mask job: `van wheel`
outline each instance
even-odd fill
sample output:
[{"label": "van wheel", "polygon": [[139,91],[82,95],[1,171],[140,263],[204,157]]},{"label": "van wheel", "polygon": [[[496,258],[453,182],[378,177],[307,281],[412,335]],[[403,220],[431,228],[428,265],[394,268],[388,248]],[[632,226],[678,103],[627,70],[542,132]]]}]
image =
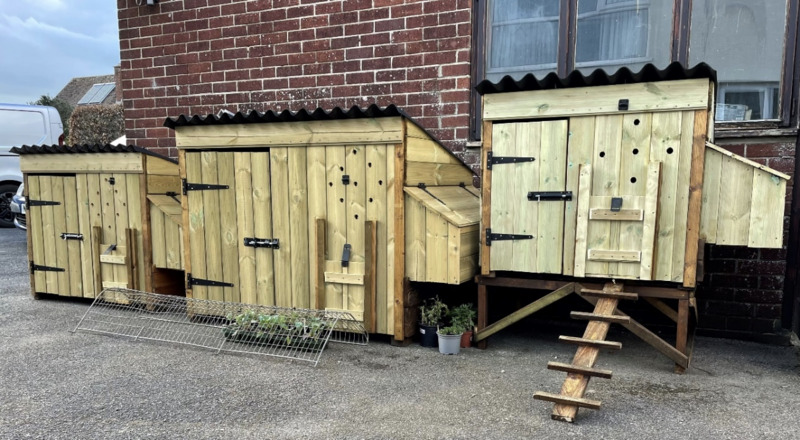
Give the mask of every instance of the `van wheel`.
[{"label": "van wheel", "polygon": [[18,185],[12,184],[2,184],[0,187],[0,227],[7,228],[14,227],[13,221],[14,219],[14,213],[11,212],[10,205],[13,197],[17,191]]}]

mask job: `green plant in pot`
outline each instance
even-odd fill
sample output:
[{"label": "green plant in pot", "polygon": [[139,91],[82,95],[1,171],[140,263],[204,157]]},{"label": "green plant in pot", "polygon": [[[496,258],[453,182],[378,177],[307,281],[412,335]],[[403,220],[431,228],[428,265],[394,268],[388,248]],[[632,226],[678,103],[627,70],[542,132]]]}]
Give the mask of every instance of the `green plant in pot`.
[{"label": "green plant in pot", "polygon": [[443,354],[459,354],[461,339],[464,329],[459,325],[455,323],[446,327],[441,327],[437,332],[439,348],[439,352]]},{"label": "green plant in pot", "polygon": [[461,347],[466,348],[471,346],[471,339],[473,334],[473,330],[477,313],[472,304],[466,303],[453,308],[450,313],[451,319],[454,325],[457,325],[463,328],[463,332],[461,342]]},{"label": "green plant in pot", "polygon": [[424,347],[435,347],[437,342],[436,332],[438,328],[442,323],[448,312],[448,307],[437,297],[426,299],[420,307],[420,323],[421,345]]}]

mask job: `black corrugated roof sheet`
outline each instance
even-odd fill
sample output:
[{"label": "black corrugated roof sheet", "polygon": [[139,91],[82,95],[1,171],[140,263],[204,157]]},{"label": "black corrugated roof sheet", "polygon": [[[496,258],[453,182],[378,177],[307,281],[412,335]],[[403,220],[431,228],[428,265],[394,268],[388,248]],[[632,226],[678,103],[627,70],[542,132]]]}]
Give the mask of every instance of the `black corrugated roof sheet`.
[{"label": "black corrugated roof sheet", "polygon": [[678,62],[673,62],[663,69],[658,69],[654,64],[647,64],[639,72],[633,72],[625,66],[611,75],[600,69],[594,70],[588,77],[576,70],[563,79],[555,73],[551,73],[540,79],[529,73],[519,80],[515,80],[510,76],[506,76],[496,83],[487,80],[483,81],[476,86],[476,90],[481,94],[486,94],[551,89],[613,85],[687,79],[708,78],[716,83],[716,71],[703,62],[691,68],[686,68]]},{"label": "black corrugated roof sheet", "polygon": [[32,154],[77,154],[100,153],[119,153],[132,152],[146,154],[151,156],[158,157],[176,163],[176,160],[156,153],[138,146],[132,145],[117,145],[105,144],[106,145],[97,144],[93,145],[86,144],[82,145],[65,146],[57,145],[50,145],[32,146],[24,145],[20,147],[14,147],[9,152],[21,155]]},{"label": "black corrugated roof sheet", "polygon": [[354,106],[347,110],[337,107],[329,111],[319,108],[312,111],[304,109],[294,112],[287,110],[277,113],[271,110],[263,113],[254,110],[247,113],[238,112],[232,115],[224,113],[220,116],[209,114],[205,116],[196,115],[192,116],[181,115],[175,118],[166,118],[164,126],[174,129],[174,127],[204,125],[239,124],[254,123],[271,123],[305,121],[315,120],[319,121],[332,120],[391,117],[401,116],[411,118],[393,104],[383,108],[373,104],[364,109]]}]

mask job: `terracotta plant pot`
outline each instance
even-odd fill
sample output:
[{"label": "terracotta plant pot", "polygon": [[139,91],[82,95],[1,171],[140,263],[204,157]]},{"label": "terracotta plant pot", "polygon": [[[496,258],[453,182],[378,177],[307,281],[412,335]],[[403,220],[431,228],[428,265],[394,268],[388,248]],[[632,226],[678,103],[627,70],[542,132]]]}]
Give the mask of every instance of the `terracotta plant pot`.
[{"label": "terracotta plant pot", "polygon": [[461,337],[461,341],[460,344],[461,348],[467,348],[471,347],[471,342],[473,333],[474,332],[470,330],[463,333]]}]

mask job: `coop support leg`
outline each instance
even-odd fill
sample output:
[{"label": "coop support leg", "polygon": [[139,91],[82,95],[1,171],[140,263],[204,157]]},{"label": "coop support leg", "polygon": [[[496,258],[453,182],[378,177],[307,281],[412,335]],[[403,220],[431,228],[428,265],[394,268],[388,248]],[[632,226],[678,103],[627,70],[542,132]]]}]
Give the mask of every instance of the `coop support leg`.
[{"label": "coop support leg", "polygon": [[[477,306],[478,310],[477,323],[477,330],[476,334],[479,333],[487,327],[488,319],[488,310],[487,285],[478,283],[478,297]],[[488,339],[484,339],[477,342],[477,347],[480,349],[486,349],[488,345]]]},{"label": "coop support leg", "polygon": [[676,363],[674,371],[677,374],[683,374],[688,366],[688,338],[689,304],[689,299],[678,300],[678,315],[676,340],[676,344],[675,348],[687,358],[687,362],[685,366]]}]

